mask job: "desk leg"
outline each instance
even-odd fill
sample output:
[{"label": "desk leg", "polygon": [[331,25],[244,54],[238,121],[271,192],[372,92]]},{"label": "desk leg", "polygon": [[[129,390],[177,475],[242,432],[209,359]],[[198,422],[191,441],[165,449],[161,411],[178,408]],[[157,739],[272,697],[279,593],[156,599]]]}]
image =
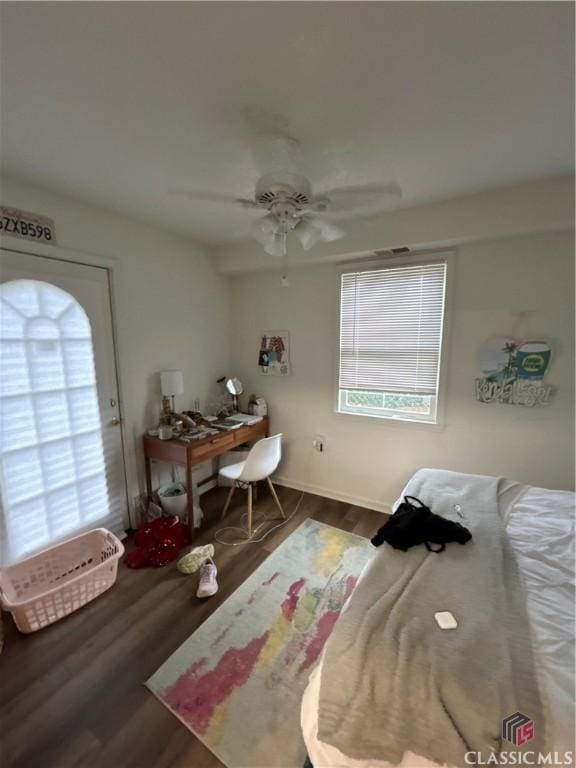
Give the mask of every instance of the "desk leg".
[{"label": "desk leg", "polygon": [[148,501],[152,501],[152,488],[151,465],[151,461],[149,457],[145,455],[145,478]]},{"label": "desk leg", "polygon": [[186,479],[187,501],[187,511],[191,543],[194,539],[195,534],[194,521],[194,495],[192,473],[192,468],[189,460],[186,464]]}]

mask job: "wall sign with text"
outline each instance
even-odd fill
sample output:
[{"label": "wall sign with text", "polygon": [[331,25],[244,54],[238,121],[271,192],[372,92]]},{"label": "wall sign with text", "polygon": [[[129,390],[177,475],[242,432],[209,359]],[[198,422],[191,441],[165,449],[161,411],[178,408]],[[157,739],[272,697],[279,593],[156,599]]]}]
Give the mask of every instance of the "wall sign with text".
[{"label": "wall sign with text", "polygon": [[19,238],[54,245],[56,244],[55,226],[53,220],[47,217],[13,208],[0,206],[0,235],[8,235]]},{"label": "wall sign with text", "polygon": [[482,403],[498,403],[531,407],[548,405],[554,392],[554,388],[543,381],[550,363],[552,351],[548,341],[534,340],[521,341],[506,337],[489,339],[480,348],[478,363],[485,377],[476,379],[476,399]]}]

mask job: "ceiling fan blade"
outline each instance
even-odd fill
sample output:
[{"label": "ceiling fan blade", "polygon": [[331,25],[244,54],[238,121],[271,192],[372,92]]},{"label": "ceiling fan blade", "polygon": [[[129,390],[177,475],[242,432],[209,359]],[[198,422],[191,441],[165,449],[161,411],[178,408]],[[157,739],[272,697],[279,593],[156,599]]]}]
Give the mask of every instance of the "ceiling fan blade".
[{"label": "ceiling fan blade", "polygon": [[231,204],[238,205],[246,209],[256,209],[261,210],[263,206],[253,200],[214,193],[206,192],[196,192],[191,190],[172,188],[168,190],[170,194],[182,196],[186,197],[191,200],[196,200],[204,202],[210,202],[222,204]]},{"label": "ceiling fan blade", "polygon": [[401,199],[401,189],[396,183],[386,184],[370,184],[336,188],[326,191],[315,197],[309,210],[322,212],[327,215],[342,215],[358,213],[368,213],[380,211],[390,207]]}]

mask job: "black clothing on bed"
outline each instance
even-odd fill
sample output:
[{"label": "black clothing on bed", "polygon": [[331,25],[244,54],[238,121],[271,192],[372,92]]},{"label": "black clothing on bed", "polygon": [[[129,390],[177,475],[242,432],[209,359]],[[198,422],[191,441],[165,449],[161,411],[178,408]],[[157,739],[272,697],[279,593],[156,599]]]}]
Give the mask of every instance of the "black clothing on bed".
[{"label": "black clothing on bed", "polygon": [[[371,541],[374,546],[379,546],[385,541],[393,547],[405,551],[413,546],[425,544],[429,551],[440,553],[445,549],[445,545],[450,542],[457,542],[463,545],[472,538],[470,531],[462,525],[435,514],[416,497],[405,496],[403,501],[389,519],[378,531]],[[430,544],[439,545],[438,549],[431,548]],[[419,506],[414,505],[412,501],[417,502]]]}]

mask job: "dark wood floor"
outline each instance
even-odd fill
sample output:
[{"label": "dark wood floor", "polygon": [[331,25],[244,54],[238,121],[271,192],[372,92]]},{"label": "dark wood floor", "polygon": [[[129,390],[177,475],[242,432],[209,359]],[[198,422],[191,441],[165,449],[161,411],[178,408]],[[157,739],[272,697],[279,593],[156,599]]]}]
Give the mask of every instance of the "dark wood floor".
[{"label": "dark wood floor", "polygon": [[[5,646],[0,659],[0,763],[3,768],[100,768],[219,768],[220,763],[142,684],[193,631],[232,593],[303,520],[309,517],[369,537],[381,524],[382,514],[305,493],[296,514],[285,526],[269,535],[263,543],[232,547],[216,544],[216,559],[220,589],[216,596],[202,602],[195,597],[197,575],[183,576],[171,565],[161,569],[131,570],[120,564],[118,581],[110,591],[76,613],[50,627],[28,636],[19,634],[8,614],[4,614]],[[221,525],[218,516],[224,500],[224,489],[216,489],[202,497],[207,520],[197,543],[208,543]],[[294,510],[301,494],[293,489],[277,489],[287,514]],[[242,509],[242,494],[237,493],[236,505],[227,519],[237,522]],[[257,510],[274,510],[268,493],[258,501]]]}]

